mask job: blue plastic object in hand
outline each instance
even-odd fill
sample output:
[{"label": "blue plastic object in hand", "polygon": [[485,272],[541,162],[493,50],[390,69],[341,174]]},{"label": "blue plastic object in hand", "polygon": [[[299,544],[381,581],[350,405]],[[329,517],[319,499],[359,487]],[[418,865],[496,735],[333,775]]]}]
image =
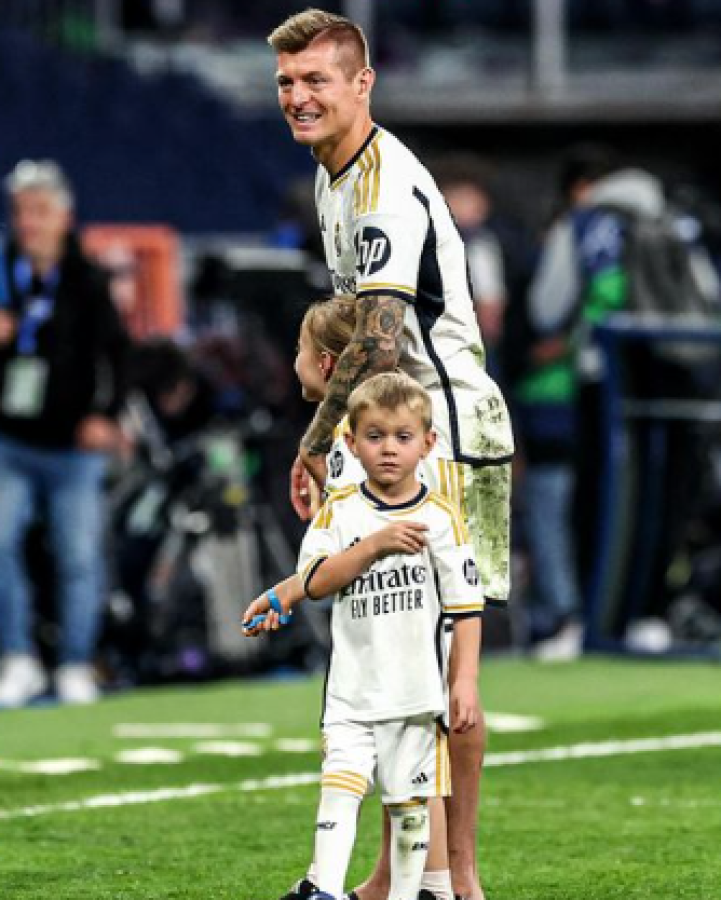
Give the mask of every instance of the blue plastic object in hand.
[{"label": "blue plastic object in hand", "polygon": [[[281,604],[276,592],[271,588],[266,593],[271,609],[279,614],[279,621],[281,626],[289,624],[292,619],[292,613],[287,614],[283,614]],[[243,630],[248,631],[253,630],[265,621],[267,614],[260,614],[253,617],[250,621],[243,624]]]}]

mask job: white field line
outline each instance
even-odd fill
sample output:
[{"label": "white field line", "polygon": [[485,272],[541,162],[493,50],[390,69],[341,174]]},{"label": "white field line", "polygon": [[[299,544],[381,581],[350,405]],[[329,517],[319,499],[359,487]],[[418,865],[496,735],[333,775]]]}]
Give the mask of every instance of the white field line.
[{"label": "white field line", "polygon": [[185,760],[185,754],[176,750],[172,750],[163,748],[153,748],[149,747],[134,749],[124,750],[117,753],[114,758],[116,762],[123,764],[136,765],[165,764],[179,764]]},{"label": "white field line", "polygon": [[[136,739],[160,738],[167,739],[205,739],[242,737],[251,738],[269,737],[272,733],[272,726],[266,723],[119,723],[114,728],[114,735],[119,738]],[[496,733],[520,733],[542,729],[545,723],[539,717],[504,713],[487,713],[485,717],[488,728]]]},{"label": "white field line", "polygon": [[668,736],[666,737],[592,743],[582,743],[574,745],[534,750],[502,752],[486,754],[483,766],[508,766],[532,763],[594,758],[636,753],[673,751],[714,747],[721,747],[721,731],[697,734]]},{"label": "white field line", "polygon": [[262,749],[259,745],[248,742],[230,741],[204,741],[195,744],[193,750],[198,753],[209,754],[231,757],[256,757],[262,755]]},{"label": "white field line", "polygon": [[666,808],[679,809],[695,809],[716,808],[721,807],[721,800],[709,799],[700,799],[654,798],[632,797],[629,802],[631,806],[636,807]]},{"label": "white field line", "polygon": [[490,731],[498,733],[520,733],[540,730],[545,727],[544,721],[540,717],[514,714],[488,712],[485,715],[486,726]]},{"label": "white field line", "polygon": [[84,810],[118,807],[185,799],[225,792],[253,792],[314,784],[320,781],[320,772],[311,772],[259,779],[248,779],[239,783],[221,784],[194,784],[177,788],[163,788],[152,790],[100,795],[81,800],[33,806],[12,810],[0,810],[0,821],[21,818],[34,817],[59,812],[74,812]]},{"label": "white field line", "polygon": [[[73,812],[91,809],[126,806],[182,799],[224,792],[252,792],[313,784],[320,781],[320,772],[307,772],[259,779],[248,779],[236,784],[196,784],[178,788],[168,788],[94,796],[82,800],[28,807],[11,810],[0,810],[0,821],[60,812]],[[490,754],[486,755],[485,765],[496,766],[600,757],[651,752],[664,752],[715,747],[721,747],[721,732],[704,733],[625,741],[611,741],[599,743],[586,743],[546,749]]]},{"label": "white field line", "polygon": [[318,751],[322,748],[320,740],[316,740],[292,738],[285,739],[279,739],[274,742],[273,748],[279,751],[287,753],[304,753]]},{"label": "white field line", "polygon": [[115,736],[119,738],[144,739],[151,738],[176,739],[205,739],[242,737],[251,738],[262,738],[272,736],[272,726],[266,723],[121,723],[116,725],[113,730]]},{"label": "white field line", "polygon": [[30,774],[58,775],[97,770],[101,768],[101,762],[97,760],[88,758],[73,758],[65,759],[60,758],[56,759],[25,761],[0,760],[0,769],[8,771]]}]

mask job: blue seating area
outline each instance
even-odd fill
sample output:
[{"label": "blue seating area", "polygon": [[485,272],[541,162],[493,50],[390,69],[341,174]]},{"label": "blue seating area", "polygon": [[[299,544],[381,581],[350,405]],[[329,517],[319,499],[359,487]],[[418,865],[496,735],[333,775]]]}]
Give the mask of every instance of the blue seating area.
[{"label": "blue seating area", "polygon": [[145,77],[138,74],[122,62],[105,58],[70,56],[21,33],[0,33],[0,171],[6,172],[21,158],[51,157],[62,163],[76,187],[80,219],[84,221],[125,222],[165,222],[185,232],[258,232],[272,227],[281,200],[289,182],[313,169],[309,153],[293,143],[279,114],[240,115],[187,76],[172,73]]}]

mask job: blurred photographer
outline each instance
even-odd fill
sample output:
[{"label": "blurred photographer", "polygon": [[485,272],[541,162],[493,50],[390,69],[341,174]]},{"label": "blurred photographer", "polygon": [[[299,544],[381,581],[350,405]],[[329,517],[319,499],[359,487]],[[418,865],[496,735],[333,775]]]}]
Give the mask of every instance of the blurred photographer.
[{"label": "blurred photographer", "polygon": [[0,246],[0,550],[0,706],[21,706],[47,690],[47,680],[33,641],[33,624],[24,551],[25,534],[38,513],[42,512],[54,563],[60,636],[55,687],[62,702],[92,702],[99,694],[91,668],[104,596],[103,485],[108,453],[117,445],[118,435],[115,419],[122,402],[127,339],[108,293],[105,276],[85,258],[73,229],[73,195],[64,174],[54,162],[20,162],[5,180],[11,225],[10,238]]}]

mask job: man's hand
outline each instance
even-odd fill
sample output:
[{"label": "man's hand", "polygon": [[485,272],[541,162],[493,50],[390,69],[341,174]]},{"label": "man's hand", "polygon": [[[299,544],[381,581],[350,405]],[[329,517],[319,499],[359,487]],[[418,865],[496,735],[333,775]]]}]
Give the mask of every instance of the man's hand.
[{"label": "man's hand", "polygon": [[312,516],[312,498],[310,488],[310,476],[304,465],[299,455],[295,460],[291,468],[290,485],[290,495],[291,505],[301,521],[308,521]]},{"label": "man's hand", "polygon": [[311,454],[305,447],[301,446],[299,450],[299,457],[303,466],[321,490],[324,488],[327,476],[326,456],[319,454]]},{"label": "man's hand", "polygon": [[408,521],[401,521],[392,524],[380,530],[371,536],[374,556],[378,559],[395,553],[414,554],[421,552],[427,543],[426,533],[429,528],[423,523]]},{"label": "man's hand", "polygon": [[0,310],[0,346],[6,345],[10,343],[14,337],[16,332],[16,324],[15,317],[9,312],[5,310]]},{"label": "man's hand", "polygon": [[108,452],[116,448],[119,442],[119,433],[117,425],[109,418],[98,415],[91,415],[82,420],[77,427],[76,436],[76,446],[82,450]]},{"label": "man's hand", "polygon": [[451,727],[455,733],[466,733],[478,724],[480,716],[477,686],[475,680],[468,678],[457,678],[451,686],[450,701]]}]

